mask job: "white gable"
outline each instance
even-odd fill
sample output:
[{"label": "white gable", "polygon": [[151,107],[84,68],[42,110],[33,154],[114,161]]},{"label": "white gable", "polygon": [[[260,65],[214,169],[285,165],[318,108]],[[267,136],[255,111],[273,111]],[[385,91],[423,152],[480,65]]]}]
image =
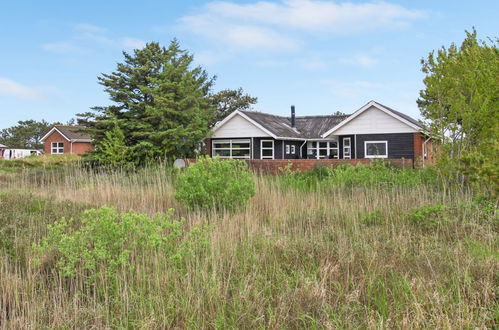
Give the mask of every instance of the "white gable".
[{"label": "white gable", "polygon": [[212,137],[213,138],[251,137],[269,137],[270,135],[265,132],[249,121],[241,116],[240,114],[237,114],[217,128]]},{"label": "white gable", "polygon": [[409,133],[418,132],[417,130],[381,110],[374,106],[371,107],[335,131],[334,132],[335,135],[371,134],[390,133]]}]

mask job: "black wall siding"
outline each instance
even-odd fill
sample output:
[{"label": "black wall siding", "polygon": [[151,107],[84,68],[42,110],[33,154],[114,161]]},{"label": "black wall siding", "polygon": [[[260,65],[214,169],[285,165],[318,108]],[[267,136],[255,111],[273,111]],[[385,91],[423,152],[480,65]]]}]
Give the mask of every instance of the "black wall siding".
[{"label": "black wall siding", "polygon": [[[283,141],[284,145],[284,159],[299,159],[300,157],[300,147],[303,143],[303,141],[287,140],[285,140]],[[291,151],[291,146],[290,148],[290,154],[286,154],[286,146],[288,145],[290,146],[294,145],[295,147],[295,154],[292,154]]]},{"label": "black wall siding", "polygon": [[387,141],[388,153],[388,158],[403,158],[414,159],[414,140],[413,133],[391,133],[387,134],[360,134],[356,135],[357,158],[365,158],[364,143],[366,141]]},{"label": "black wall siding", "polygon": [[[354,135],[347,135],[343,136],[339,136],[338,140],[339,152],[339,158],[342,159],[343,159],[343,139],[346,138],[350,138],[350,143],[351,147],[350,158],[353,159],[355,158],[355,151],[357,148],[355,142],[355,140]],[[358,158],[363,158],[361,157],[360,157],[357,155]]]}]

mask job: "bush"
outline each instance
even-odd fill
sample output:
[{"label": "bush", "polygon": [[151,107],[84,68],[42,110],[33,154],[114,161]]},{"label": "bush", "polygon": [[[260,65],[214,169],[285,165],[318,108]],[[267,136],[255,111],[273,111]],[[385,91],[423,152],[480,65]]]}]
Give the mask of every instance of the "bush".
[{"label": "bush", "polygon": [[450,207],[443,205],[426,205],[413,209],[408,213],[407,217],[412,224],[421,229],[425,230],[429,230],[436,229],[449,221],[448,214],[450,210]]},{"label": "bush", "polygon": [[192,164],[181,172],[178,176],[175,182],[175,198],[191,209],[193,208],[208,209],[214,208],[219,210],[223,209],[232,210],[244,205],[255,194],[255,190],[252,175],[244,161],[236,160],[221,160],[217,158],[210,158],[206,157],[198,159],[196,163]]},{"label": "bush", "polygon": [[195,228],[187,235],[183,226],[183,221],[172,221],[173,208],[166,214],[153,217],[132,212],[119,214],[115,209],[103,207],[85,211],[79,224],[72,218],[68,220],[64,218],[48,226],[48,235],[35,248],[45,260],[55,259],[57,269],[65,276],[83,275],[87,281],[92,281],[98,277],[105,277],[111,280],[115,280],[117,271],[122,267],[131,267],[130,260],[133,256],[148,255],[155,250],[167,255],[168,260],[177,265],[197,245],[206,241],[204,228]]},{"label": "bush", "polygon": [[341,165],[333,169],[322,166],[317,167],[310,171],[303,172],[299,171],[293,171],[288,167],[284,168],[282,182],[284,186],[307,191],[321,188],[326,189],[334,186],[347,187],[373,187],[396,186],[407,186],[411,187],[423,184],[434,184],[438,183],[435,171],[431,168],[412,169],[408,168],[401,169],[396,168],[385,162],[374,162],[370,165],[358,164],[354,166],[350,165]]}]

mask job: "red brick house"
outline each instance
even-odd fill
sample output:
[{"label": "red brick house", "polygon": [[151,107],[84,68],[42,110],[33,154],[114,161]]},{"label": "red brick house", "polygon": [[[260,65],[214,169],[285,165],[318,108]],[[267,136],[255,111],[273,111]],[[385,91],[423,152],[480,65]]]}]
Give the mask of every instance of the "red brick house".
[{"label": "red brick house", "polygon": [[45,154],[76,154],[80,155],[94,149],[92,143],[92,139],[84,130],[84,126],[71,126],[55,125],[41,140],[44,144],[44,148]]}]

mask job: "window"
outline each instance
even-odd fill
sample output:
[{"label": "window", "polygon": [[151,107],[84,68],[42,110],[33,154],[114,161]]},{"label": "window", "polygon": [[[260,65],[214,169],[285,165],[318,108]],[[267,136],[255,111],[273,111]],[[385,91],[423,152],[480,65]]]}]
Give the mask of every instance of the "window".
[{"label": "window", "polygon": [[325,158],[338,158],[338,145],[337,141],[311,141],[307,143],[307,152],[308,158],[318,158],[316,159]]},{"label": "window", "polygon": [[212,143],[212,156],[218,156],[221,158],[250,159],[250,140],[214,140]]},{"label": "window", "polygon": [[51,154],[63,154],[64,152],[64,143],[62,142],[52,142],[51,145]]},{"label": "window", "polygon": [[290,154],[290,146],[288,143],[286,146],[286,154]]},{"label": "window", "polygon": [[343,158],[346,159],[350,159],[351,157],[351,138],[349,137],[343,139]]},{"label": "window", "polygon": [[329,158],[338,158],[338,142],[336,141],[333,141],[329,142]]},{"label": "window", "polygon": [[291,154],[296,154],[296,146],[295,145],[291,145]]},{"label": "window", "polygon": [[274,141],[272,140],[261,140],[261,159],[274,159]]},{"label": "window", "polygon": [[386,158],[388,157],[387,146],[387,141],[365,141],[365,158]]}]

